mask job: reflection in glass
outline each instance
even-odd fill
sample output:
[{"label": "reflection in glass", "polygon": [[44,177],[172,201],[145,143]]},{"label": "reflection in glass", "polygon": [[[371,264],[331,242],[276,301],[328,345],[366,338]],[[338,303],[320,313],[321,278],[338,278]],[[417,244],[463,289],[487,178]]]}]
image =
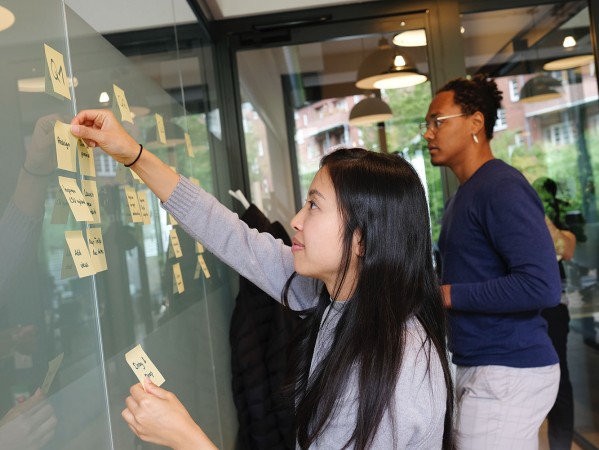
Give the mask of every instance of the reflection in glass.
[{"label": "reflection in glass", "polygon": [[[494,154],[520,170],[532,184],[550,179],[555,188],[552,196],[559,205],[558,221],[561,226],[575,234],[577,241],[574,258],[563,262],[563,301],[568,311],[557,320],[567,325],[570,316],[567,350],[567,360],[574,393],[574,422],[577,441],[591,448],[599,448],[599,392],[594,381],[599,375],[599,287],[597,275],[599,242],[596,189],[599,166],[599,116],[596,70],[592,54],[588,2],[573,1],[516,9],[509,9],[463,15],[462,21],[467,70],[469,74],[484,73],[495,78],[504,95],[502,111],[495,126]],[[553,423],[568,423],[567,412],[563,412],[562,418]],[[556,315],[548,311],[550,331]],[[546,428],[541,434],[542,443],[548,440]],[[551,419],[550,414],[549,439],[553,441]]]}]

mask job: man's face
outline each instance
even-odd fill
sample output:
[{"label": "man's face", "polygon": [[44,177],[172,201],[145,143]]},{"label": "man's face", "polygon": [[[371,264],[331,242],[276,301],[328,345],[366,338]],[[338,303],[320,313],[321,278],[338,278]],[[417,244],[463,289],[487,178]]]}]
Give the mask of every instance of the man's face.
[{"label": "man's face", "polygon": [[[445,91],[436,95],[433,99],[430,105],[426,116],[426,120],[429,125],[424,137],[428,143],[429,152],[432,165],[454,167],[462,162],[465,157],[465,149],[472,144],[472,137],[469,131],[468,120],[469,116],[463,115],[460,107],[454,103],[454,93],[451,91]],[[439,118],[438,122],[434,121]]]}]

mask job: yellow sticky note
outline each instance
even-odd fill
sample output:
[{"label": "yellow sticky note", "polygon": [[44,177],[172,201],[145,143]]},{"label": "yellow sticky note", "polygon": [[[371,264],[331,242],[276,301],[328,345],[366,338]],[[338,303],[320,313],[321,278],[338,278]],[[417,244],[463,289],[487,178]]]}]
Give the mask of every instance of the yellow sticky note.
[{"label": "yellow sticky note", "polygon": [[193,158],[194,156],[193,148],[191,140],[189,133],[184,133],[186,149],[188,156]]},{"label": "yellow sticky note", "polygon": [[65,236],[68,248],[75,264],[75,267],[80,278],[95,274],[96,272],[92,263],[86,243],[81,230],[77,230],[73,231],[65,231]]},{"label": "yellow sticky note", "polygon": [[94,156],[93,149],[87,146],[81,139],[77,139],[77,152],[79,156],[79,165],[81,174],[88,176],[96,177],[96,174]]},{"label": "yellow sticky note", "polygon": [[41,392],[45,395],[47,395],[50,387],[61,364],[63,359],[64,353],[62,353],[53,359],[48,363],[49,367],[44,380],[41,387]]},{"label": "yellow sticky note", "polygon": [[[51,92],[59,95],[67,99],[71,100],[70,88],[69,90],[70,79],[66,71],[63,55],[46,44],[44,44],[46,63],[46,92]],[[50,91],[48,84],[52,84],[52,91]]]},{"label": "yellow sticky note", "polygon": [[202,244],[200,242],[196,241],[195,245],[196,253],[204,253],[204,248]]},{"label": "yellow sticky note", "polygon": [[177,225],[178,223],[174,217],[169,213],[168,214],[168,225]]},{"label": "yellow sticky note", "polygon": [[129,187],[125,187],[125,193],[128,205],[133,222],[143,222],[139,205],[137,193],[133,187],[127,186]]},{"label": "yellow sticky note", "polygon": [[144,388],[145,390],[145,386],[144,382],[145,378],[149,378],[155,385],[160,386],[165,382],[164,378],[146,354],[140,345],[138,345],[125,354],[125,359],[133,371]]},{"label": "yellow sticky note", "polygon": [[199,276],[201,272],[201,267],[199,263],[199,261],[196,265],[194,276],[194,280],[199,278]]},{"label": "yellow sticky note", "polygon": [[113,106],[115,102],[122,121],[133,123],[133,119],[125,94],[124,90],[118,87],[117,85],[113,84],[114,97],[114,101]]},{"label": "yellow sticky note", "polygon": [[142,222],[145,224],[151,224],[151,217],[149,213],[149,206],[147,198],[146,192],[142,191],[137,192],[139,207],[140,205],[140,210],[142,218]]},{"label": "yellow sticky note", "polygon": [[178,173],[177,170],[178,169],[174,166],[169,166],[171,170],[172,170],[176,173]]},{"label": "yellow sticky note", "polygon": [[89,209],[86,201],[75,179],[59,176],[58,178],[60,186],[63,192],[67,202],[77,221],[87,221],[92,222],[94,219]]},{"label": "yellow sticky note", "polygon": [[51,220],[51,224],[66,224],[68,220],[70,209],[64,194],[57,193],[54,204]]},{"label": "yellow sticky note", "polygon": [[155,114],[156,126],[156,140],[162,144],[166,144],[166,137],[164,124],[163,117],[159,114]]},{"label": "yellow sticky note", "polygon": [[172,228],[169,233],[171,245],[173,249],[175,256],[175,257],[179,258],[182,257],[182,252],[181,248],[176,229]]},{"label": "yellow sticky note", "polygon": [[101,221],[99,203],[97,187],[95,180],[82,180],[82,191],[88,207],[94,219],[89,223],[100,223]]},{"label": "yellow sticky note", "polygon": [[77,139],[71,133],[69,125],[56,120],[54,127],[55,149],[56,147],[57,164],[58,168],[68,171],[76,172],[77,144]]},{"label": "yellow sticky note", "polygon": [[107,270],[107,265],[102,235],[101,228],[97,227],[87,228],[87,235],[88,247],[92,263],[96,272]]},{"label": "yellow sticky note", "polygon": [[133,170],[131,169],[129,169],[132,176],[134,180],[135,180],[140,183],[145,184],[141,177]]},{"label": "yellow sticky note", "polygon": [[175,264],[173,264],[173,278],[178,293],[181,294],[184,292],[184,286],[182,274],[179,262]]},{"label": "yellow sticky note", "polygon": [[193,184],[199,187],[201,186],[200,182],[197,178],[191,177],[189,177],[189,181]]},{"label": "yellow sticky note", "polygon": [[203,272],[206,279],[209,279],[211,276],[206,263],[204,259],[203,255],[199,254],[197,260],[198,260],[198,264],[201,268]]},{"label": "yellow sticky note", "polygon": [[[167,258],[170,259],[175,257],[172,245],[169,245],[169,249],[168,251]],[[175,289],[174,292],[176,292]]]},{"label": "yellow sticky note", "polygon": [[72,257],[68,246],[65,241],[61,270],[61,279],[65,279],[77,276],[78,275],[77,271],[75,267],[75,263]]}]

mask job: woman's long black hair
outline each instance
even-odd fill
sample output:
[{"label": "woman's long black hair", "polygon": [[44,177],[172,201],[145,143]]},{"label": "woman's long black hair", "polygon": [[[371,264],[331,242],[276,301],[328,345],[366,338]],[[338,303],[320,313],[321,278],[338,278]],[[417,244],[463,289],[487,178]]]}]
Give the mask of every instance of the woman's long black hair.
[{"label": "woman's long black hair", "polygon": [[[429,218],[424,189],[413,167],[400,157],[372,152],[359,148],[341,148],[327,155],[321,160],[321,167],[327,170],[334,186],[343,223],[343,253],[337,285],[337,291],[346,277],[352,252],[352,241],[357,231],[363,254],[359,259],[358,274],[352,298],[345,305],[329,352],[310,377],[310,365],[321,319],[330,301],[338,293],[322,291],[317,307],[308,311],[304,321],[305,331],[298,346],[294,366],[298,444],[307,449],[325,430],[353,370],[358,370],[359,396],[356,427],[344,448],[365,449],[369,447],[386,412],[393,414],[392,403],[404,353],[407,320],[416,316],[426,332],[428,338],[424,345],[430,370],[431,358],[439,358],[444,372],[447,395],[443,449],[453,449],[452,427],[453,421],[453,389],[446,348],[446,316],[437,279],[433,268]],[[293,275],[288,281],[283,294],[285,303]]]}]

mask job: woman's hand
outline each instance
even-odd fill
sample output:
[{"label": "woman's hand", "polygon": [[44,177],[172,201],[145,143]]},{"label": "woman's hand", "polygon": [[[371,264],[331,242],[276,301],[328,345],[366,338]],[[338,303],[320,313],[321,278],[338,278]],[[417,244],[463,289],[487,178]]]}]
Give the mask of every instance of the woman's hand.
[{"label": "woman's hand", "polygon": [[190,416],[188,412],[174,394],[155,385],[147,378],[145,382],[146,392],[140,382],[130,388],[130,395],[126,400],[127,407],[122,411],[122,416],[134,433],[142,440],[160,445],[167,446],[178,450],[197,449],[217,449]]},{"label": "woman's hand", "polygon": [[43,396],[39,388],[34,395],[24,402],[12,408],[0,421],[0,448],[14,450],[38,450],[44,447],[51,439],[54,436],[57,420],[52,407]]},{"label": "woman's hand", "polygon": [[71,130],[72,134],[83,139],[92,148],[98,146],[118,162],[124,164],[129,164],[135,160],[139,152],[139,144],[130,136],[110,110],[82,110],[71,120]]}]

